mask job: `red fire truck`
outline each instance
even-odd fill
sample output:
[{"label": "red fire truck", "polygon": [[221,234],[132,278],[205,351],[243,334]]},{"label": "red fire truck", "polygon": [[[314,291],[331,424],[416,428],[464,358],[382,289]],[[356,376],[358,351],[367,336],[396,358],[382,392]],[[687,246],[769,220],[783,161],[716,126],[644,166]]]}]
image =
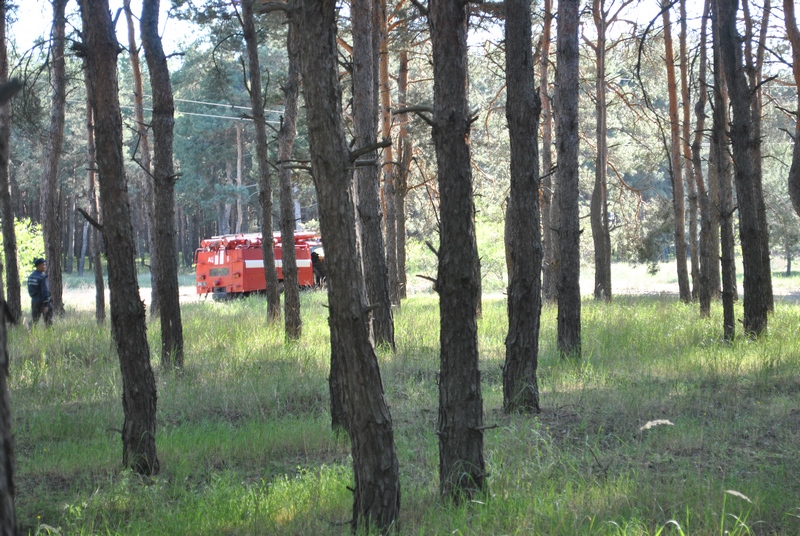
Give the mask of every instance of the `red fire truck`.
[{"label": "red fire truck", "polygon": [[[252,233],[216,236],[202,240],[200,247],[195,252],[196,276],[196,294],[206,295],[211,294],[215,300],[246,296],[264,291],[266,287],[262,248],[262,233]],[[317,283],[312,262],[312,249],[322,251],[319,234],[308,232],[297,232],[295,236],[294,244],[297,262],[299,287],[313,287]],[[278,280],[283,282],[282,259],[282,246],[280,233],[275,233],[272,240]]]}]

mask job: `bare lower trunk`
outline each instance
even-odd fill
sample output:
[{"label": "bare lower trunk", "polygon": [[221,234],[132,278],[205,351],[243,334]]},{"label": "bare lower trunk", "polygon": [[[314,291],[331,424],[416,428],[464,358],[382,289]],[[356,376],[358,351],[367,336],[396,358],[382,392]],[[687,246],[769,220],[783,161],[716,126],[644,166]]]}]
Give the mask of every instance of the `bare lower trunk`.
[{"label": "bare lower trunk", "polygon": [[720,61],[719,28],[716,0],[713,0],[714,17],[712,19],[714,62],[714,105],[710,155],[710,177],[717,179],[720,230],[722,298],[723,308],[723,338],[729,342],[735,338],[735,326],[734,305],[737,295],[734,248],[733,203],[733,189],[731,181],[726,133],[728,101],[723,69]]},{"label": "bare lower trunk", "polygon": [[[88,213],[93,220],[99,221],[99,207],[96,180],[96,153],[95,146],[93,102],[94,104],[93,86],[88,77],[88,65],[84,61],[84,82],[86,93],[87,161],[87,173]],[[98,229],[92,228],[90,232],[91,236],[91,259],[95,282],[95,299],[96,309],[95,314],[98,325],[103,324],[106,316],[105,307],[105,288],[101,250],[102,235]]]},{"label": "bare lower trunk", "polygon": [[326,245],[326,262],[329,271],[328,288],[332,352],[342,352],[337,357],[338,373],[332,372],[341,383],[352,449],[354,479],[353,528],[386,530],[396,522],[400,504],[400,487],[398,463],[394,445],[392,419],[385,399],[375,350],[370,334],[368,305],[356,240],[355,211],[352,178],[352,164],[345,136],[341,107],[341,94],[338,75],[336,37],[336,3],[332,0],[302,0],[291,16],[300,41],[301,68],[308,121],[311,164],[319,205],[321,232]]},{"label": "bare lower trunk", "polygon": [[64,272],[70,274],[73,272],[74,251],[75,245],[74,239],[75,233],[75,212],[76,205],[74,196],[69,196],[65,202],[67,226],[65,237],[65,259]]},{"label": "bare lower trunk", "polygon": [[[9,357],[7,347],[7,329],[5,315],[0,315],[0,534],[11,536],[18,534],[15,505],[15,497],[16,493],[14,479],[15,456],[12,429],[12,421],[7,380],[9,372]],[[6,304],[2,297],[2,275],[0,271],[0,310],[4,310]],[[0,150],[8,150],[7,146],[0,139]],[[0,23],[4,26],[4,17]],[[0,11],[5,11],[1,7]]]},{"label": "bare lower trunk", "polygon": [[81,227],[81,231],[82,235],[81,242],[80,254],[78,259],[77,270],[79,276],[83,276],[85,269],[85,262],[86,256],[89,250],[88,244],[89,234],[89,223],[84,221]]},{"label": "bare lower trunk", "polygon": [[554,221],[552,212],[555,201],[554,192],[554,183],[552,155],[552,106],[550,94],[548,77],[550,61],[550,48],[551,28],[553,19],[552,6],[552,0],[544,0],[544,15],[540,64],[540,85],[539,89],[542,108],[542,132],[541,151],[542,165],[541,170],[544,176],[541,180],[541,200],[542,238],[544,251],[542,285],[543,298],[547,301],[555,301],[557,294],[557,265],[556,261],[557,241],[557,234],[552,230]]},{"label": "bare lower trunk", "polygon": [[62,225],[59,208],[59,195],[58,172],[63,143],[66,99],[66,76],[64,52],[65,48],[65,29],[66,25],[65,8],[68,0],[53,0],[53,17],[52,40],[50,55],[53,96],[44,163],[44,169],[41,187],[41,216],[47,262],[47,270],[52,298],[52,306],[55,314],[63,314],[64,310],[62,298],[62,245],[61,235]]},{"label": "bare lower trunk", "polygon": [[92,86],[93,106],[97,144],[97,167],[100,179],[100,195],[111,295],[112,332],[119,356],[122,380],[124,424],[122,430],[123,464],[141,474],[151,475],[159,472],[159,462],[156,453],[156,390],[154,376],[151,368],[144,307],[140,298],[135,265],[135,252],[122,149],[122,124],[118,97],[117,74],[117,56],[119,47],[114,34],[107,0],[82,0],[80,4],[83,24],[84,49],[86,56],[87,76]]},{"label": "bare lower trunk", "polygon": [[[12,430],[12,421],[7,380],[9,372],[9,359],[7,341],[6,310],[12,315],[12,322],[20,317],[19,304],[16,312],[12,305],[6,302],[3,295],[3,277],[0,269],[0,326],[0,534],[12,536],[18,533],[15,504],[14,469],[15,465],[14,444]],[[8,97],[0,102],[0,190],[0,208],[3,224],[4,239],[7,249],[9,244],[6,228],[11,227],[12,246],[16,247],[13,213],[11,207],[8,177],[8,162],[10,134]],[[6,19],[6,3],[0,0],[0,87],[7,90]],[[19,302],[19,276],[17,272],[17,301]],[[15,253],[12,257],[16,263]]]},{"label": "bare lower trunk", "polygon": [[263,257],[266,282],[266,290],[268,306],[268,322],[279,321],[281,314],[279,288],[273,247],[273,218],[272,213],[273,203],[265,118],[264,114],[258,46],[253,15],[253,0],[241,1],[241,20],[247,51],[249,82],[249,90],[253,120],[256,136],[256,145],[259,179],[259,199],[262,215]]},{"label": "bare lower trunk", "polygon": [[[16,236],[14,211],[11,196],[11,183],[9,177],[10,106],[8,102],[0,103],[0,220],[2,224],[3,247],[7,288],[7,298],[6,305],[13,319],[20,319],[22,312]],[[5,21],[6,5],[5,1],[0,1],[0,86],[4,86],[7,82],[8,62],[6,43]]]},{"label": "bare lower trunk", "polygon": [[739,231],[743,263],[744,310],[743,329],[747,335],[759,336],[767,328],[767,315],[769,308],[769,282],[771,275],[766,268],[770,263],[765,262],[762,244],[764,237],[759,214],[759,197],[763,201],[759,187],[760,182],[759,171],[756,161],[761,159],[761,140],[754,126],[750,101],[750,91],[744,71],[742,60],[741,40],[736,29],[737,0],[717,0],[720,35],[720,56],[729,92],[733,113],[730,125],[730,136],[735,167],[735,179],[739,217]]},{"label": "bare lower trunk", "polygon": [[563,357],[581,358],[581,303],[579,277],[580,271],[580,248],[578,161],[579,140],[578,133],[579,57],[578,37],[579,0],[560,0],[558,8],[556,92],[556,114],[558,121],[557,134],[559,226],[558,231],[560,248],[558,263],[558,350]]},{"label": "bare lower trunk", "polygon": [[679,44],[682,110],[682,132],[683,162],[688,190],[689,212],[689,232],[690,264],[692,287],[691,295],[693,299],[697,298],[700,291],[701,282],[699,246],[698,239],[698,212],[699,206],[698,187],[696,182],[690,143],[690,116],[689,71],[688,67],[689,59],[687,48],[687,29],[686,0],[680,0],[680,25]]},{"label": "bare lower trunk", "polygon": [[675,250],[680,300],[687,303],[691,300],[691,294],[686,253],[685,208],[682,156],[681,158],[681,140],[678,108],[677,83],[675,73],[673,43],[671,33],[671,25],[669,11],[665,4],[662,14],[664,29],[664,36],[669,105],[670,139],[670,152],[673,206],[675,219]]},{"label": "bare lower trunk", "polygon": [[469,141],[471,120],[468,108],[467,89],[467,6],[459,0],[432,0],[429,15],[433,53],[434,79],[434,121],[433,134],[439,179],[441,222],[437,288],[440,298],[440,364],[438,429],[440,494],[455,500],[470,499],[483,491],[487,484],[483,448],[481,382],[478,357],[477,322],[479,278]]},{"label": "bare lower trunk", "polygon": [[242,233],[244,220],[243,212],[244,208],[243,198],[244,184],[243,170],[244,164],[244,146],[242,136],[243,127],[241,122],[237,122],[235,126],[236,131],[237,149],[237,162],[236,183],[238,190],[236,201],[236,216],[235,233]]},{"label": "bare lower trunk", "polygon": [[[382,217],[379,195],[379,161],[376,149],[360,157],[356,162],[357,213],[361,236],[361,245],[367,294],[372,311],[372,326],[376,343],[395,349],[394,328],[382,228]],[[356,149],[368,147],[377,142],[376,128],[377,112],[374,99],[376,61],[372,39],[373,0],[353,0],[351,8],[353,12],[353,108]]]},{"label": "bare lower trunk", "polygon": [[537,134],[541,102],[534,88],[534,74],[531,44],[530,0],[506,0],[506,72],[507,98],[506,112],[511,148],[511,180],[510,195],[506,218],[508,223],[506,241],[509,247],[506,255],[512,259],[509,265],[508,307],[509,325],[506,341],[506,355],[503,371],[504,412],[539,412],[539,390],[537,376],[539,335],[541,304],[541,279],[542,249],[539,216],[539,180]]},{"label": "bare lower trunk", "polygon": [[155,200],[155,249],[158,260],[157,293],[160,300],[159,312],[161,323],[161,365],[166,368],[183,366],[184,348],[177,268],[177,251],[175,241],[175,203],[174,184],[177,178],[174,172],[173,156],[174,106],[168,67],[158,31],[159,0],[144,0],[141,21],[141,33],[150,76],[153,106],[152,121],[154,144],[153,176]]},{"label": "bare lower trunk", "polygon": [[284,286],[284,300],[285,334],[287,340],[298,340],[302,333],[302,323],[298,282],[298,274],[294,242],[295,221],[292,194],[292,172],[289,168],[296,132],[300,78],[297,37],[293,26],[289,26],[287,38],[287,47],[289,64],[286,82],[283,89],[285,98],[284,115],[278,137],[278,147],[280,194],[280,227],[282,240],[282,267]]},{"label": "bare lower trunk", "polygon": [[596,96],[595,107],[597,120],[596,127],[596,135],[597,153],[595,165],[595,181],[590,204],[590,214],[594,252],[595,270],[594,299],[610,301],[612,296],[611,289],[611,248],[608,215],[607,184],[608,153],[607,138],[606,75],[606,15],[604,11],[604,1],[595,0],[593,4],[593,16],[598,36],[595,49],[596,63]]},{"label": "bare lower trunk", "polygon": [[696,120],[696,124],[690,150],[692,165],[692,178],[697,186],[700,221],[700,234],[698,248],[700,270],[699,275],[698,297],[701,316],[709,317],[711,313],[711,301],[716,295],[719,282],[718,237],[718,231],[714,233],[712,210],[716,210],[718,195],[713,202],[709,197],[709,192],[704,185],[701,151],[704,133],[707,98],[707,55],[706,51],[707,37],[707,27],[710,4],[710,0],[705,0],[702,20],[700,44],[699,69],[699,97],[694,109]]},{"label": "bare lower trunk", "polygon": [[[406,223],[405,206],[408,189],[408,179],[412,162],[413,145],[407,130],[409,114],[405,113],[398,116],[400,127],[398,138],[399,156],[400,164],[394,178],[394,186],[396,194],[395,208],[396,212],[396,239],[398,303],[407,296],[406,266]],[[408,74],[408,50],[403,49],[400,54],[400,66],[398,80],[398,105],[401,109],[407,106]]]},{"label": "bare lower trunk", "polygon": [[[149,310],[151,316],[157,315],[160,307],[158,276],[159,276],[156,237],[153,231],[157,223],[156,218],[153,192],[154,188],[151,166],[151,154],[147,123],[144,118],[143,87],[139,50],[136,42],[134,18],[130,6],[130,0],[123,0],[123,6],[127,23],[128,49],[133,84],[134,116],[137,138],[136,143],[138,151],[134,155],[140,166],[142,197],[144,201],[144,207],[140,207],[140,211],[146,220],[143,231],[150,255],[151,295]],[[144,248],[140,250],[143,255]]]}]

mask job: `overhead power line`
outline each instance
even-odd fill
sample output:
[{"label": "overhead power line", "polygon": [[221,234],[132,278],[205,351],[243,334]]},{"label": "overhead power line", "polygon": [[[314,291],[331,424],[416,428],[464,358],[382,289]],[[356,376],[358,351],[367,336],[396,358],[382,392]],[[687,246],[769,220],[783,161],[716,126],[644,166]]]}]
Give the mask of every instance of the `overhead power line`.
[{"label": "overhead power line", "polygon": [[[241,121],[252,121],[252,117],[236,116],[230,116],[198,113],[181,111],[176,109],[175,111],[176,115],[186,115],[202,117],[234,120]],[[268,120],[264,123],[280,125],[280,121],[270,121]],[[128,105],[120,105],[121,108],[130,109],[134,109],[134,106]],[[143,108],[143,110],[152,112],[152,108]]]},{"label": "overhead power line", "polygon": [[[188,103],[227,108],[247,110],[251,110],[251,107],[247,106],[240,106],[228,104],[194,100],[187,99],[173,98],[174,102],[184,102]],[[267,113],[276,113],[278,114],[283,113],[283,110],[273,110],[265,109],[264,112]],[[143,98],[153,98],[149,95],[143,95]]]}]

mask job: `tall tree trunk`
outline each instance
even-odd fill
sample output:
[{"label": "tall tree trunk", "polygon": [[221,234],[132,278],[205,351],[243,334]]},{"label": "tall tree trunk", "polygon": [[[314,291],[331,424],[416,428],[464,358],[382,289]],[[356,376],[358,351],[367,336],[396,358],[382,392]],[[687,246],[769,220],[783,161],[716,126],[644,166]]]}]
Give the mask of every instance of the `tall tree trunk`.
[{"label": "tall tree trunk", "polygon": [[596,68],[596,94],[595,107],[597,120],[596,125],[596,137],[597,151],[595,167],[595,181],[591,199],[590,214],[594,252],[595,270],[594,299],[610,301],[612,296],[611,285],[611,247],[608,214],[607,187],[608,151],[607,142],[606,74],[606,39],[607,19],[604,0],[593,0],[593,17],[597,34],[595,50]]},{"label": "tall tree trunk", "polygon": [[662,4],[662,17],[664,28],[664,36],[669,104],[670,134],[670,153],[672,184],[673,206],[675,217],[675,250],[680,300],[686,303],[691,302],[691,294],[686,254],[685,215],[685,200],[682,168],[680,124],[678,114],[677,82],[675,74],[674,55],[670,16],[667,4]]},{"label": "tall tree trunk", "polygon": [[300,81],[298,49],[298,40],[294,26],[290,25],[287,34],[287,47],[289,62],[286,82],[283,89],[285,99],[284,114],[278,138],[279,179],[280,185],[280,227],[282,239],[282,267],[284,282],[284,299],[285,335],[287,340],[298,340],[302,333],[302,323],[298,282],[298,274],[294,244],[295,221],[292,194],[292,173],[289,165],[292,155],[293,146],[296,135],[296,129],[298,114],[298,101]]},{"label": "tall tree trunk", "polygon": [[241,22],[246,45],[249,76],[249,92],[254,126],[256,134],[256,147],[259,177],[259,198],[262,215],[263,258],[266,281],[266,288],[268,307],[268,322],[276,322],[281,318],[280,297],[273,246],[273,219],[272,215],[273,201],[269,163],[268,144],[262,92],[257,38],[253,16],[253,0],[246,0],[241,3]]},{"label": "tall tree trunk", "polygon": [[757,170],[756,162],[761,156],[760,148],[761,142],[754,127],[750,102],[750,90],[744,70],[742,59],[741,39],[736,28],[736,13],[738,9],[738,0],[717,0],[720,34],[719,44],[721,61],[729,91],[733,114],[730,126],[730,136],[732,145],[739,217],[739,230],[743,261],[744,281],[744,306],[743,329],[747,335],[758,336],[766,329],[768,308],[767,282],[771,274],[765,271],[763,259],[763,249],[760,243],[763,238],[758,211]]},{"label": "tall tree trunk", "polygon": [[[220,234],[231,234],[231,225],[230,225],[233,207],[229,194],[225,194],[226,201],[221,206],[219,222]],[[226,159],[225,166],[225,190],[230,190],[234,183],[232,165],[230,161]]]},{"label": "tall tree trunk", "polygon": [[505,0],[506,77],[507,93],[506,116],[508,123],[511,153],[510,172],[511,182],[507,216],[509,235],[505,239],[510,248],[506,255],[511,258],[509,269],[508,305],[509,326],[506,341],[506,354],[503,374],[504,412],[520,411],[539,413],[539,392],[537,376],[539,333],[542,300],[541,289],[542,248],[539,215],[538,121],[541,109],[541,101],[535,89],[531,37],[530,0]]},{"label": "tall tree trunk", "polygon": [[560,355],[581,358],[581,326],[580,322],[581,302],[579,279],[580,271],[579,183],[578,152],[579,148],[578,125],[579,65],[578,31],[579,19],[579,0],[560,0],[558,7],[556,90],[557,94],[556,104],[557,132],[559,226],[558,295],[558,347]]},{"label": "tall tree trunk", "polygon": [[[723,338],[731,342],[735,336],[735,320],[734,303],[737,296],[734,248],[733,205],[733,189],[730,173],[730,161],[728,155],[726,132],[728,100],[723,71],[720,58],[719,33],[716,0],[713,0],[714,15],[712,19],[712,26],[714,61],[714,94],[713,121],[709,159],[710,197],[711,201],[717,200],[718,209],[716,213],[720,228],[722,301],[723,307]],[[715,185],[717,189],[717,197],[713,196]]]},{"label": "tall tree trunk", "polygon": [[[14,536],[18,534],[18,528],[16,519],[14,474],[15,458],[8,384],[7,380],[9,373],[9,357],[7,343],[7,333],[6,316],[3,312],[0,316],[0,533],[4,536]],[[2,294],[2,271],[0,271],[0,311],[5,311],[6,304]],[[5,26],[5,6],[3,1],[0,7],[0,15],[4,15],[0,21],[0,26]],[[0,139],[0,152],[8,152],[7,139]]]},{"label": "tall tree trunk", "polygon": [[719,283],[719,224],[712,219],[712,211],[716,211],[718,196],[712,201],[704,184],[702,167],[701,148],[704,134],[707,98],[706,76],[707,70],[707,25],[711,0],[705,0],[701,26],[701,34],[699,48],[699,73],[698,77],[699,95],[694,110],[696,118],[696,124],[690,150],[692,163],[693,180],[697,186],[700,217],[700,234],[698,248],[700,268],[698,294],[701,316],[710,317],[711,300],[716,296]]},{"label": "tall tree trunk", "polygon": [[63,289],[62,281],[61,228],[62,223],[60,219],[58,173],[64,133],[66,97],[66,77],[64,51],[65,47],[65,29],[66,25],[65,8],[68,0],[53,0],[53,20],[50,55],[51,69],[51,85],[53,89],[50,122],[46,146],[43,175],[41,186],[41,220],[47,260],[47,272],[50,283],[53,310],[55,314],[63,314],[64,310],[62,297]]},{"label": "tall tree trunk", "polygon": [[552,229],[558,225],[553,212],[554,194],[554,181],[552,155],[552,104],[549,92],[549,79],[551,28],[553,19],[552,4],[553,0],[544,0],[544,15],[540,56],[540,85],[539,90],[542,109],[542,138],[541,147],[542,171],[544,176],[541,180],[541,202],[542,236],[544,252],[542,284],[543,299],[552,303],[557,297],[557,234]]},{"label": "tall tree trunk", "polygon": [[[244,164],[244,146],[242,134],[243,134],[243,126],[241,122],[235,123],[237,146],[237,159],[236,182],[237,187],[236,208],[236,218],[235,233],[242,233],[244,220],[243,214],[244,208],[243,198],[244,184],[243,170]],[[284,274],[285,272],[285,262],[284,264]]]},{"label": "tall tree trunk", "polygon": [[[413,145],[408,133],[408,113],[398,115],[399,128],[398,139],[398,149],[400,164],[394,179],[394,187],[396,194],[395,208],[396,212],[396,239],[398,304],[407,297],[406,262],[406,224],[405,205],[408,192],[408,182],[413,152]],[[408,77],[408,50],[404,48],[400,53],[400,60],[398,76],[398,107],[403,108],[407,107]]]},{"label": "tall tree trunk", "polygon": [[[0,534],[11,536],[18,534],[15,504],[14,468],[15,464],[14,445],[12,430],[12,421],[7,380],[9,373],[9,357],[7,343],[6,310],[13,317],[9,320],[13,322],[20,318],[19,304],[16,312],[12,305],[7,303],[3,294],[3,277],[0,269],[0,336]],[[8,102],[15,91],[11,91],[7,96],[0,101],[0,187],[3,191],[0,195],[1,211],[5,244],[8,249],[6,229],[10,224],[12,244],[16,249],[13,212],[11,208],[8,174],[8,162],[10,135],[9,112]],[[9,90],[11,85],[7,83],[6,26],[6,0],[0,0],[0,89]],[[15,271],[17,279],[17,297],[19,302],[19,274]],[[16,267],[16,253],[14,249],[13,257]]]},{"label": "tall tree trunk", "polygon": [[482,402],[477,335],[477,321],[479,278],[469,140],[471,121],[468,106],[467,27],[468,13],[466,4],[460,0],[432,0],[428,6],[433,54],[434,82],[433,140],[435,145],[439,182],[441,221],[438,275],[436,285],[440,298],[440,362],[438,435],[440,464],[439,471],[441,495],[455,500],[468,499],[483,491],[487,482],[483,455]]},{"label": "tall tree trunk", "polygon": [[73,268],[74,253],[75,243],[74,239],[75,233],[75,212],[76,204],[74,196],[68,196],[65,205],[66,211],[67,227],[65,235],[65,260],[64,273],[72,274]]},{"label": "tall tree trunk", "polygon": [[[788,37],[791,44],[793,62],[792,64],[795,83],[797,90],[797,113],[800,114],[800,31],[797,25],[794,4],[794,0],[783,0],[785,25]],[[800,116],[796,116],[795,125],[795,131],[792,162],[789,173],[788,180],[789,194],[795,211],[800,215]]]},{"label": "tall tree trunk", "polygon": [[[84,83],[86,96],[87,154],[86,152],[87,172],[88,213],[96,223],[99,219],[99,202],[97,194],[96,177],[95,169],[97,165],[96,158],[94,116],[93,106],[94,101],[93,86],[89,78],[89,66],[84,57]],[[105,321],[106,316],[105,305],[105,288],[101,250],[102,235],[98,229],[91,228],[91,259],[95,282],[95,303],[96,309],[95,314],[98,325],[102,325]]]},{"label": "tall tree trunk", "polygon": [[688,187],[689,217],[690,272],[692,284],[691,299],[697,298],[700,291],[701,280],[698,235],[698,210],[699,206],[698,187],[695,177],[690,142],[690,113],[689,72],[688,65],[686,0],[680,0],[679,6],[680,12],[680,23],[679,44],[682,110],[682,140],[683,156],[682,164],[685,168],[686,182]]},{"label": "tall tree trunk", "polygon": [[[0,103],[0,219],[2,226],[7,292],[7,299],[6,304],[12,318],[16,320],[20,318],[22,314],[20,284],[15,227],[15,217],[11,194],[11,183],[9,175],[10,127],[10,106],[8,102]],[[8,60],[6,44],[6,0],[0,0],[0,86],[4,86],[8,81]]]},{"label": "tall tree trunk", "polygon": [[[154,186],[151,167],[151,154],[148,130],[148,126],[144,119],[143,90],[143,84],[139,54],[135,36],[135,26],[129,0],[122,0],[127,24],[128,50],[133,86],[134,108],[134,118],[136,127],[139,164],[144,175],[141,185],[142,189],[141,195],[144,202],[144,207],[139,207],[146,222],[143,228],[144,237],[147,241],[150,254],[151,296],[149,310],[152,317],[159,313],[160,302],[158,291],[158,278],[159,272],[157,250],[155,242],[156,238],[154,230],[157,224],[155,211]],[[142,254],[145,248],[141,248]]]},{"label": "tall tree trunk", "polygon": [[158,261],[156,283],[160,302],[159,311],[161,322],[161,365],[166,368],[183,366],[184,348],[177,268],[178,259],[175,238],[175,201],[174,186],[177,176],[174,171],[173,158],[174,104],[168,67],[158,31],[159,0],[144,0],[142,5],[141,34],[149,71],[153,104],[152,121],[154,144],[153,177],[155,205],[155,217],[153,231],[155,238],[155,251]]},{"label": "tall tree trunk", "polygon": [[81,236],[80,255],[78,261],[77,270],[79,276],[83,276],[85,268],[85,261],[87,253],[89,250],[88,246],[89,232],[89,223],[84,221],[81,227]]},{"label": "tall tree trunk", "polygon": [[[361,166],[356,162],[357,213],[361,236],[361,246],[367,295],[372,311],[372,326],[376,343],[388,345],[391,349],[395,350],[394,331],[383,236],[379,192],[379,161],[377,151],[373,150],[361,157],[367,165]],[[375,59],[372,40],[373,0],[354,0],[351,6],[353,39],[353,104],[355,144],[357,149],[369,147],[376,144],[376,125],[377,113],[374,96],[375,82]]]},{"label": "tall tree trunk", "polygon": [[338,360],[352,448],[354,479],[353,527],[388,529],[397,519],[400,503],[400,487],[398,463],[393,438],[392,419],[385,401],[376,352],[370,335],[368,306],[356,237],[354,196],[351,169],[352,163],[345,136],[341,105],[341,92],[338,76],[336,36],[336,2],[332,0],[301,0],[291,17],[300,40],[301,69],[307,113],[312,170],[319,203],[321,231],[326,244],[326,262],[329,271],[328,288],[332,350],[334,338],[341,353]]},{"label": "tall tree trunk", "polygon": [[[761,83],[771,7],[771,0],[763,0],[761,26],[755,55],[752,50],[753,40],[753,24],[748,1],[743,0],[742,4],[745,23],[745,34],[744,38],[745,52],[745,70],[749,83],[753,137],[758,140],[762,139],[761,127],[763,103],[762,89]],[[774,299],[771,275],[769,228],[765,200],[764,201],[762,162],[760,157],[754,164],[755,170],[753,187],[756,197],[758,221],[761,234],[760,240],[762,271],[769,276],[764,280],[762,290],[769,312],[774,310]]]},{"label": "tall tree trunk", "polygon": [[107,0],[80,0],[83,28],[83,52],[86,56],[87,76],[92,86],[94,116],[97,145],[97,167],[100,178],[100,196],[111,296],[112,333],[119,354],[123,385],[123,404],[124,422],[122,432],[123,464],[141,474],[151,475],[159,472],[159,462],[156,453],[156,386],[150,363],[144,306],[140,298],[136,275],[135,254],[122,147],[122,124],[118,97],[117,74],[117,55],[120,49],[115,36]]},{"label": "tall tree trunk", "polygon": [[[397,235],[398,223],[397,207],[398,201],[398,192],[395,184],[396,177],[403,172],[396,164],[391,163],[392,173],[384,173],[385,222],[386,250],[386,261],[389,290],[389,298],[393,308],[400,308],[400,282],[398,270],[398,239]],[[396,143],[398,147],[398,154],[402,159],[402,147],[399,134]]]}]

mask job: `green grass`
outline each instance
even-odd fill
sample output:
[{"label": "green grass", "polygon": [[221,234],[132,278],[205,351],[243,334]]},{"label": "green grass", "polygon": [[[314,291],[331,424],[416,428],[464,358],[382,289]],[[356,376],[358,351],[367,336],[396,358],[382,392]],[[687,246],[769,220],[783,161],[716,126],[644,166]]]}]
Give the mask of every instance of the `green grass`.
[{"label": "green grass", "polygon": [[[779,301],[765,338],[722,343],[721,310],[715,305],[711,319],[700,318],[696,305],[684,305],[667,295],[617,297],[612,304],[582,303],[583,360],[569,363],[557,358],[555,306],[543,309],[539,374],[543,411],[538,417],[501,414],[506,309],[504,299],[485,299],[479,333],[485,418],[485,454],[489,476],[486,496],[458,508],[438,499],[437,387],[438,355],[438,303],[434,295],[411,297],[396,314],[398,352],[379,351],[386,396],[392,412],[402,480],[400,534],[541,534],[545,535],[800,534],[800,340],[796,337],[800,308]],[[162,471],[157,477],[143,478],[121,469],[121,379],[108,328],[97,329],[92,311],[72,309],[52,327],[10,331],[10,385],[16,447],[17,510],[23,534],[107,534],[290,535],[347,534],[352,505],[349,442],[329,431],[327,311],[323,292],[303,292],[304,334],[301,342],[285,345],[281,328],[266,326],[266,301],[257,298],[221,304],[210,301],[187,304],[183,310],[187,362],[181,373],[162,371],[158,364],[158,322],[148,328],[158,388],[158,450]],[[659,418],[672,423],[641,430],[644,425]]]}]

